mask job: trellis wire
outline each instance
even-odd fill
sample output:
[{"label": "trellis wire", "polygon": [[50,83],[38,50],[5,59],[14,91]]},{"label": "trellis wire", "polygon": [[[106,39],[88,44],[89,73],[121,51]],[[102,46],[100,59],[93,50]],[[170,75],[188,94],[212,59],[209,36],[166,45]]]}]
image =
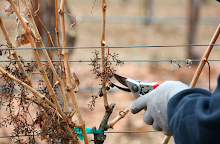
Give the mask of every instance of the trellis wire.
[{"label": "trellis wire", "polygon": [[[36,49],[88,49],[103,48],[150,48],[155,47],[153,48],[158,47],[158,48],[163,47],[187,47],[191,46],[195,47],[210,46],[220,46],[220,44],[188,44],[186,45],[153,45],[137,46],[113,46],[101,47],[99,46],[95,47],[97,46],[93,47],[49,47],[41,48],[43,47],[31,48],[15,48],[13,49],[20,50]],[[0,50],[8,50],[8,48],[1,48]]]},{"label": "trellis wire", "polygon": [[[162,132],[160,131],[106,131],[103,133],[140,133],[155,132]],[[0,138],[8,138],[19,137],[34,136],[42,136],[47,134],[36,134],[34,135],[24,135],[10,136],[0,136]],[[90,134],[92,133],[87,133]]]},{"label": "trellis wire", "polygon": [[[121,60],[119,61],[128,62],[172,62],[172,58],[171,60]],[[80,62],[78,63],[85,62],[90,62],[93,60],[67,60],[70,62]],[[19,60],[0,60],[0,62],[19,62]],[[37,62],[37,60],[21,60],[24,62]],[[220,59],[214,60],[215,59],[211,60],[206,60],[210,62],[213,61],[211,62],[216,61],[220,61]],[[185,62],[188,60],[175,60],[178,62]],[[61,62],[58,60],[50,60],[53,62]],[[193,62],[198,62],[201,60],[190,60]],[[47,62],[47,60],[41,60],[41,62]],[[115,62],[114,60],[110,60],[111,62]],[[63,60],[62,61],[63,63]]]},{"label": "trellis wire", "polygon": [[[152,24],[150,25],[157,24],[186,24],[187,22],[187,18],[181,17],[176,17],[178,16],[173,17],[167,16],[159,17],[161,16],[147,16],[121,15],[107,15],[107,20],[105,20],[109,23],[119,23],[138,24]],[[74,17],[77,17],[78,22],[92,22],[99,23],[103,20],[101,20],[101,15],[89,14],[91,15],[81,14],[75,14]],[[217,24],[219,21],[219,17],[206,17],[202,16],[204,17],[200,17],[198,23],[201,24]],[[5,19],[12,19],[16,17],[15,15],[12,15],[9,17],[5,15],[5,12],[1,11],[0,10],[0,15]],[[6,1],[4,0],[0,0],[1,1]]]},{"label": "trellis wire", "polygon": [[[104,48],[148,48],[152,47],[156,48],[165,47],[185,47],[192,46],[196,47],[207,46],[220,46],[220,44],[199,44],[201,45],[195,44],[192,44],[188,45],[157,45],[139,46],[121,46],[103,47],[64,47],[67,49],[87,49]],[[172,58],[171,60],[122,60],[120,61],[129,62],[172,62]],[[136,133],[153,132],[159,132],[157,131],[117,131],[114,131],[110,132],[104,132],[107,133]],[[17,136],[0,136],[0,138],[8,138],[15,137],[32,136],[41,136],[39,135],[21,135]],[[34,49],[61,49],[65,49],[62,47],[48,47],[44,48],[34,48]],[[70,62],[90,62],[93,60],[67,60]],[[0,60],[0,62],[16,62],[19,60]],[[13,48],[16,50],[24,50],[33,49],[31,48]],[[38,62],[35,60],[21,60],[24,62]],[[181,62],[185,62],[188,60],[176,60],[174,61]],[[0,50],[9,50],[9,48],[1,48]],[[52,60],[52,62],[59,62],[59,60]],[[220,61],[220,60],[207,60],[210,61]],[[40,60],[43,62],[47,62],[47,60]],[[201,61],[199,60],[190,60],[193,61]]]}]

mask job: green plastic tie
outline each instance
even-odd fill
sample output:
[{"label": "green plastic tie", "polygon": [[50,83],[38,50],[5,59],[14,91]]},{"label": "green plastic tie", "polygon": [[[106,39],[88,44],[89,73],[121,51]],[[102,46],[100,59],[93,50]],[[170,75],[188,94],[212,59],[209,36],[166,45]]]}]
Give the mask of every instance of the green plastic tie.
[{"label": "green plastic tie", "polygon": [[[89,134],[103,134],[104,132],[104,130],[92,130],[92,128],[86,128],[86,133]],[[77,128],[75,128],[75,130],[77,134],[81,141],[82,139],[83,141],[83,137],[81,129]]]}]

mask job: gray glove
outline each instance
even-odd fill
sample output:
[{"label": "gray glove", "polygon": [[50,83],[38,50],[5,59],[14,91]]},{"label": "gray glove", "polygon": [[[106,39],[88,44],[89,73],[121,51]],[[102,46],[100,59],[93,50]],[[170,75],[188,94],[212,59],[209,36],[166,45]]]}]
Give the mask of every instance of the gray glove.
[{"label": "gray glove", "polygon": [[143,109],[147,109],[143,116],[143,119],[146,124],[151,125],[152,125],[155,130],[160,131],[164,131],[162,132],[166,135],[171,135],[171,134],[168,127],[167,118],[167,104],[170,98],[179,92],[185,89],[188,89],[189,87],[181,82],[177,81],[165,81],[164,83],[159,86],[154,90],[143,96],[134,101],[130,108],[130,110],[133,114],[137,113]]}]

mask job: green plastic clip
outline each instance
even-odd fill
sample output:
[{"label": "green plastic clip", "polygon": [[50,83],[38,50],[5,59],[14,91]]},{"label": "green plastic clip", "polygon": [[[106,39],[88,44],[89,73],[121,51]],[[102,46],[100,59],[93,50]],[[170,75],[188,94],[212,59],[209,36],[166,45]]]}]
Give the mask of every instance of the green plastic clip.
[{"label": "green plastic clip", "polygon": [[[89,134],[103,134],[104,132],[104,130],[92,130],[92,128],[86,128],[86,133]],[[75,130],[77,134],[81,141],[82,139],[83,141],[83,137],[81,129],[77,128],[75,128]]]}]

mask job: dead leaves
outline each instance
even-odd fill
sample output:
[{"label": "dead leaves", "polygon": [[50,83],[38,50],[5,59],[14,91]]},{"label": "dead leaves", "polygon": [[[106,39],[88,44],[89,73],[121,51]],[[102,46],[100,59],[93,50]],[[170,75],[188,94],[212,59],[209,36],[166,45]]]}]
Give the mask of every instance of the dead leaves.
[{"label": "dead leaves", "polygon": [[71,81],[72,87],[74,92],[77,93],[79,89],[78,87],[80,83],[78,77],[72,68],[71,70],[70,68]]},{"label": "dead leaves", "polygon": [[8,17],[11,13],[12,15],[14,11],[10,4],[6,6],[5,7],[4,9],[6,14]]},{"label": "dead leaves", "polygon": [[[15,46],[18,47],[22,45],[28,44],[29,42],[28,35],[27,37],[27,32],[30,32],[32,36],[32,37],[35,41],[36,43],[36,36],[34,31],[33,28],[32,24],[30,23],[28,18],[22,13],[19,14],[21,15],[22,19],[26,25],[28,27],[29,31],[26,31],[22,25],[21,21],[20,21],[17,16],[16,18],[16,22],[15,20],[16,26],[16,31]],[[4,8],[4,9],[7,16],[10,16],[8,15],[13,14],[14,11],[10,3]],[[18,6],[18,2],[19,1],[15,0],[13,1],[16,6]]]},{"label": "dead leaves", "polygon": [[[4,7],[5,12],[8,17],[11,13],[12,15],[14,11],[10,3],[8,5]],[[17,0],[14,0],[14,4],[17,5],[18,4]]]},{"label": "dead leaves", "polygon": [[[29,40],[27,36],[26,31],[23,27],[20,20],[19,21],[18,17],[16,17],[16,35],[15,42],[15,46],[18,47],[22,45],[28,44],[29,42]],[[26,15],[22,14],[24,13],[20,13],[22,17],[23,21],[24,21],[28,28],[30,33],[31,33],[33,39],[36,40],[36,36],[34,31],[33,28],[32,24],[30,23],[28,18],[24,16]]]}]

